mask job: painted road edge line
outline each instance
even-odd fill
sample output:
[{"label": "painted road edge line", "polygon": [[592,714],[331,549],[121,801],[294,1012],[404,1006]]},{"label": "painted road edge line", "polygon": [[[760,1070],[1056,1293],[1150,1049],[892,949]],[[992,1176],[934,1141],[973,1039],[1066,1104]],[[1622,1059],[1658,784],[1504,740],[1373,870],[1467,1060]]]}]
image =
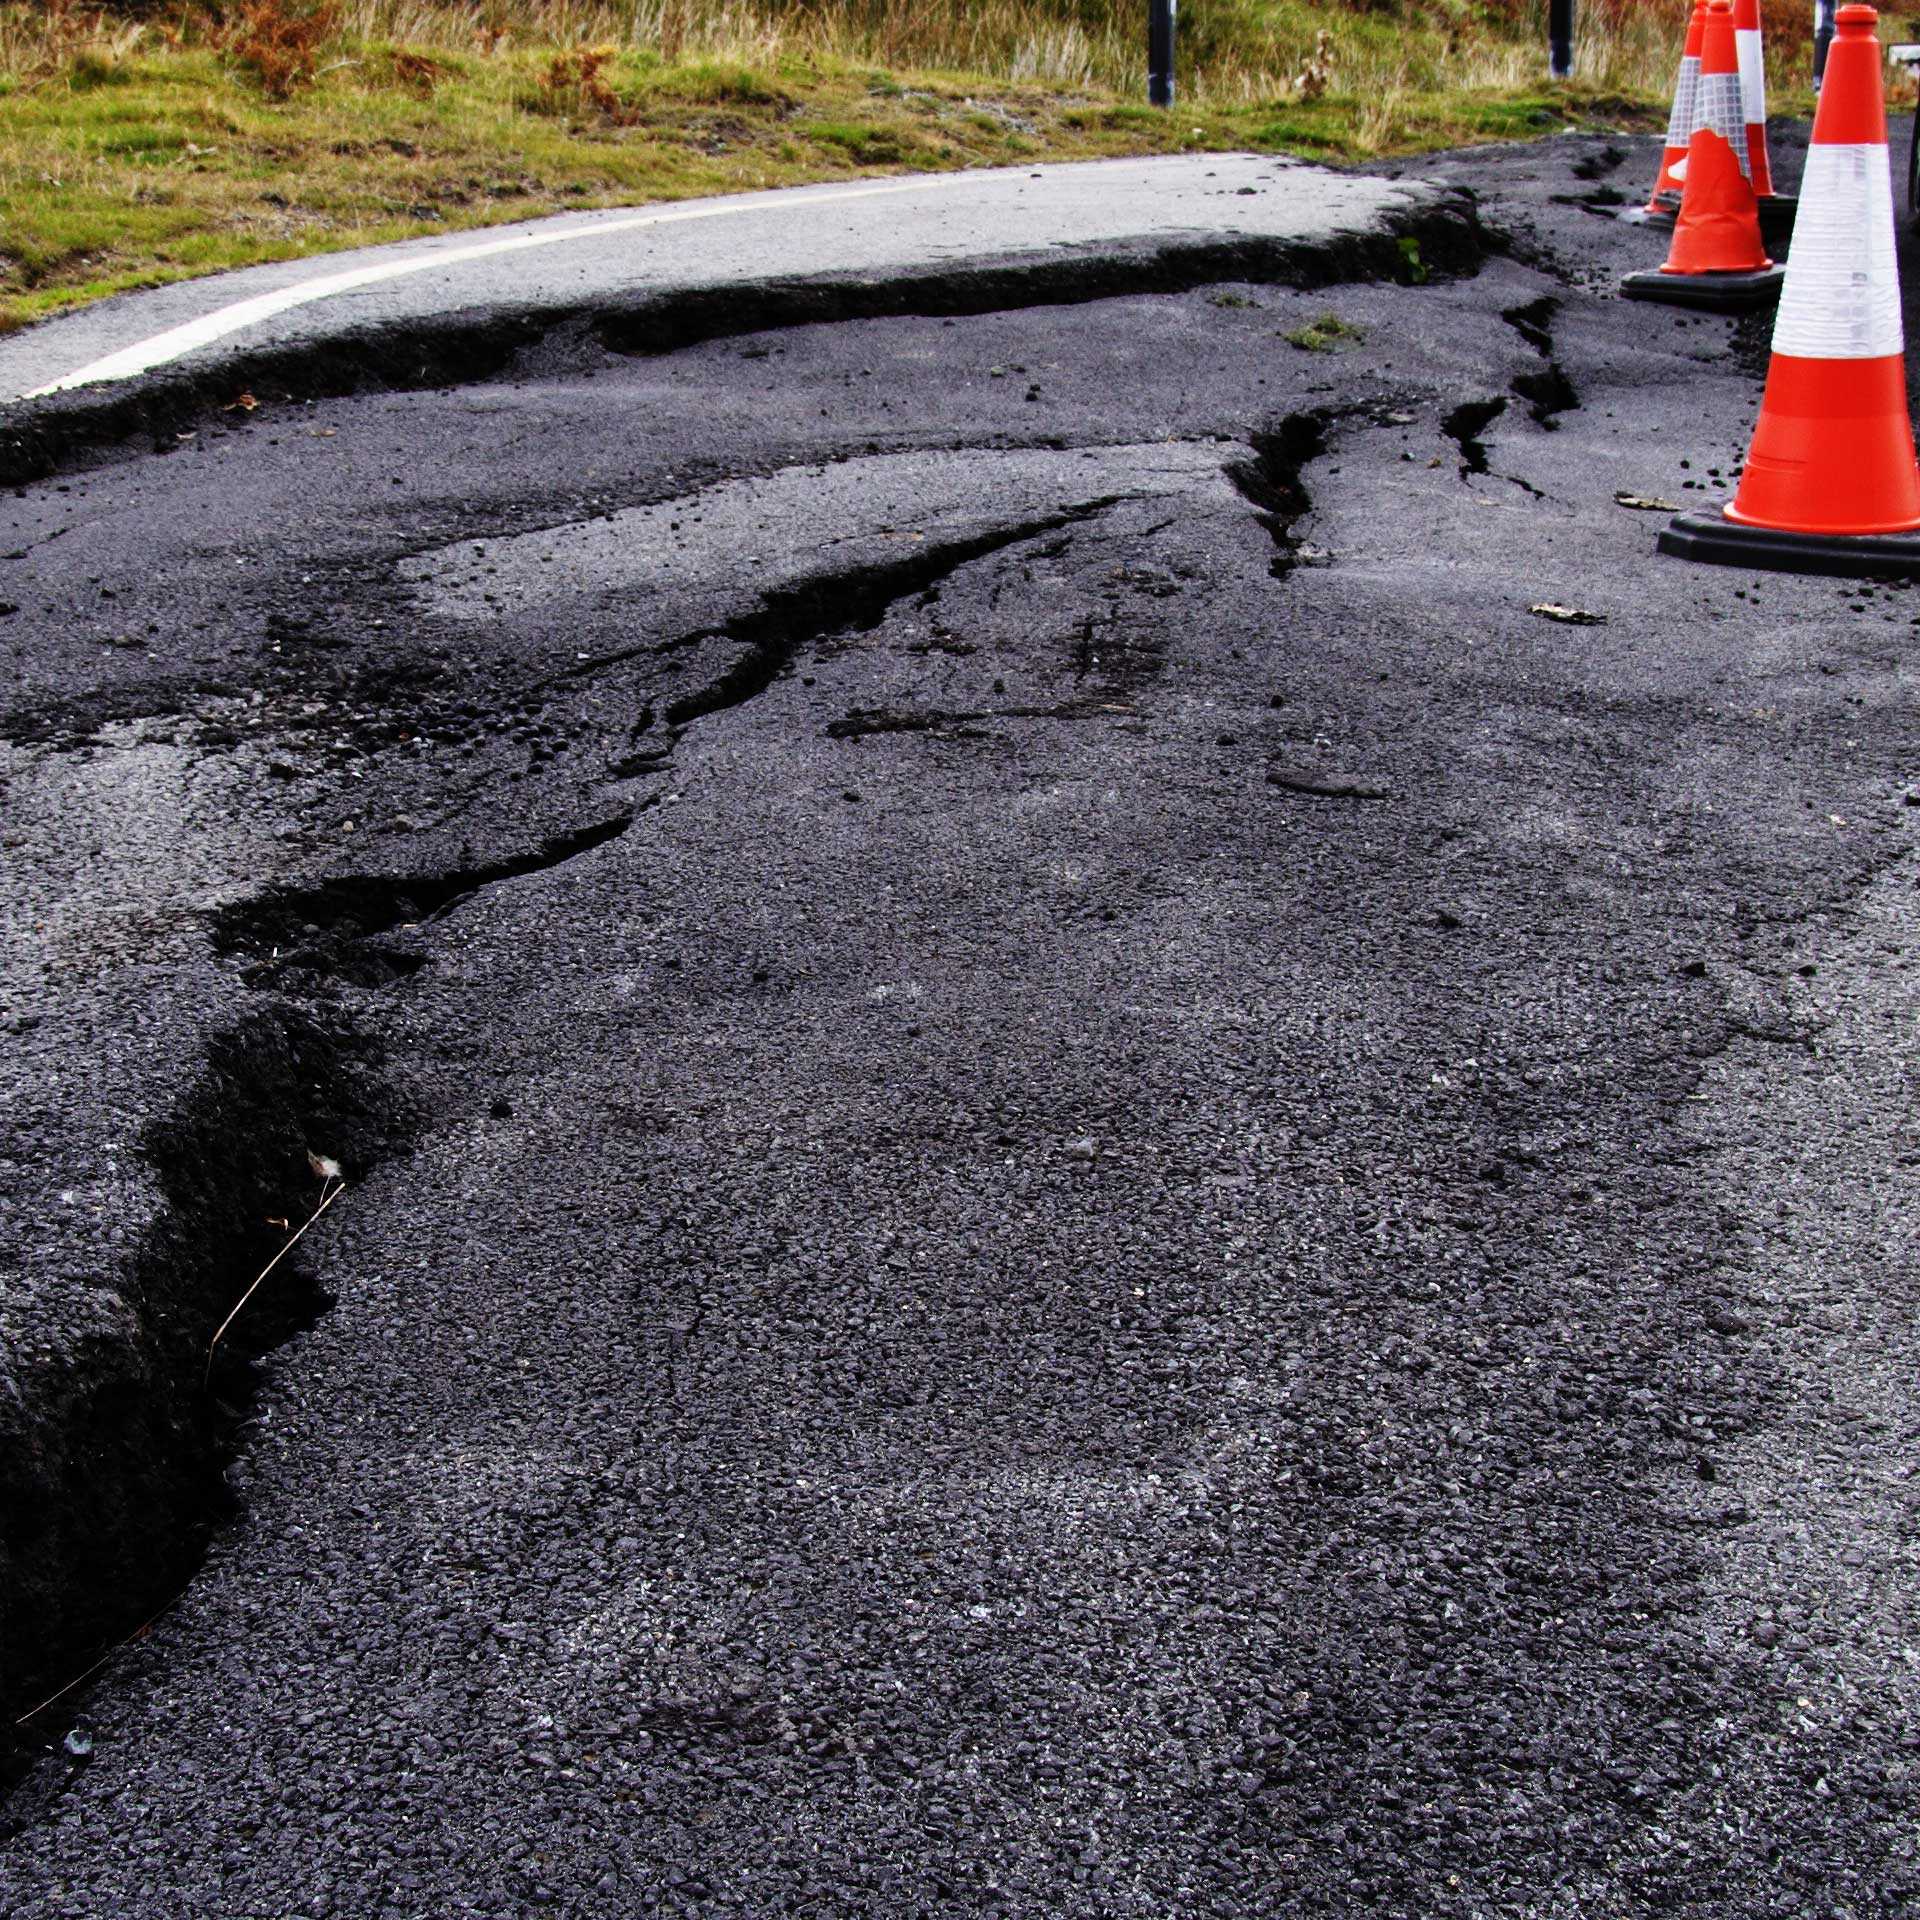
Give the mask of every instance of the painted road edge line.
[{"label": "painted road edge line", "polygon": [[[231,304],[114,352],[16,397],[26,400],[45,398],[78,388],[129,379],[294,308],[359,288],[473,260],[670,224],[713,218],[751,210],[763,204],[762,195],[744,195],[729,203],[691,208],[671,208],[573,227],[459,246],[314,278]],[[806,194],[811,201],[830,203],[924,190],[969,179],[966,171],[871,186],[836,188]]]}]

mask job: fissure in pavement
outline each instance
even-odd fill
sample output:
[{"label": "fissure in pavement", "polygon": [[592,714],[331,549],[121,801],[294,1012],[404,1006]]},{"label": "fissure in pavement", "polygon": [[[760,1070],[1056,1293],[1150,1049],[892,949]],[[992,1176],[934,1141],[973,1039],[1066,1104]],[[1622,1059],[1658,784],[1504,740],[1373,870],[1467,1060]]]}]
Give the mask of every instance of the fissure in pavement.
[{"label": "fissure in pavement", "polygon": [[[316,1011],[276,1002],[208,1041],[201,1078],[148,1129],[140,1148],[165,1193],[165,1214],[133,1257],[123,1297],[138,1332],[98,1349],[57,1413],[8,1401],[0,1431],[0,1508],[8,1517],[0,1561],[0,1672],[8,1676],[15,1713],[71,1681],[97,1646],[117,1641],[181,1588],[229,1508],[221,1472],[241,1433],[257,1382],[254,1363],[330,1304],[314,1269],[295,1259],[212,1350],[213,1333],[313,1206],[318,1188],[307,1154],[335,1160],[353,1184],[405,1138],[410,1122],[386,1081],[379,1050],[339,1008]],[[62,1696],[21,1726],[8,1717],[0,1747],[0,1772],[12,1785],[39,1744],[81,1700]]]}]

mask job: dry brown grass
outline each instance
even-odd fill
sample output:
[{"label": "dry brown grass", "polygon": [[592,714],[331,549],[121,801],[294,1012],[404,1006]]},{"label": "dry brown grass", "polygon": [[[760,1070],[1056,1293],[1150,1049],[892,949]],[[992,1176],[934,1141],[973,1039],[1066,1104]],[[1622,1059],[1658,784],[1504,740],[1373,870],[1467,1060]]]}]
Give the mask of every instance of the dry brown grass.
[{"label": "dry brown grass", "polygon": [[[145,22],[116,21],[119,37],[160,34],[224,43],[276,98],[311,77],[323,42],[400,48],[428,59],[644,51],[670,65],[690,59],[764,66],[795,59],[846,62],[890,70],[975,74],[1015,83],[1095,89],[1137,99],[1145,86],[1144,29],[1140,0],[617,0],[226,0],[162,0]],[[1333,70],[1356,95],[1395,85],[1421,90],[1531,84],[1539,78],[1545,29],[1544,0],[1357,0],[1329,7],[1302,0],[1212,0],[1181,20],[1181,77],[1184,96],[1224,104],[1277,101],[1330,64],[1315,51],[1323,36]],[[1685,0],[1590,0],[1580,8],[1580,73],[1584,84],[1629,94],[1669,87]],[[35,63],[8,43],[42,42],[40,65],[58,67],[74,42],[97,38],[114,13],[87,0],[46,0],[42,6],[0,6],[0,73]],[[1772,46],[1783,52],[1801,48],[1808,34],[1803,0],[1764,0]]]},{"label": "dry brown grass", "polygon": [[338,7],[329,0],[243,0],[230,24],[210,29],[214,43],[241,70],[252,77],[269,100],[285,101],[296,88],[313,83],[323,47],[337,35],[340,23]]},{"label": "dry brown grass", "polygon": [[[344,31],[365,39],[480,47],[635,47],[654,51],[664,60],[715,59],[762,65],[788,58],[829,58],[887,68],[984,74],[1019,82],[1093,88],[1137,98],[1145,88],[1143,11],[1137,0],[709,0],[638,0],[631,6],[584,0],[343,0]],[[1324,33],[1338,67],[1357,89],[1398,78],[1415,87],[1529,84],[1539,77],[1545,33],[1543,0],[1436,0],[1399,9],[1365,3],[1318,7],[1303,0],[1216,0],[1181,19],[1181,79],[1188,95],[1229,104],[1288,98],[1299,75],[1313,70],[1316,41]],[[1684,0],[1591,0],[1580,10],[1580,67],[1583,80],[1602,89],[1658,91],[1671,83]],[[1782,47],[1804,41],[1807,30],[1799,0],[1767,0]]]},{"label": "dry brown grass", "polygon": [[[1146,81],[1140,0],[618,0],[158,0],[144,17],[130,18],[103,0],[0,0],[0,73],[18,84],[65,70],[78,53],[123,62],[135,46],[217,45],[276,99],[311,81],[327,56],[351,63],[368,46],[390,50],[396,83],[430,93],[448,60],[570,55],[600,49],[649,55],[666,64],[723,60],[760,68],[794,60],[829,61],[891,71],[962,74],[1140,98]],[[1319,74],[1375,107],[1381,90],[1461,90],[1537,85],[1543,60],[1545,0],[1350,0],[1330,7],[1301,0],[1213,0],[1181,21],[1181,95],[1196,103],[1259,104],[1313,95]],[[1590,0],[1580,9],[1580,76],[1584,86],[1629,95],[1662,93],[1670,86],[1685,0]],[[1808,31],[1803,0],[1763,0],[1776,70],[1801,57]]]}]

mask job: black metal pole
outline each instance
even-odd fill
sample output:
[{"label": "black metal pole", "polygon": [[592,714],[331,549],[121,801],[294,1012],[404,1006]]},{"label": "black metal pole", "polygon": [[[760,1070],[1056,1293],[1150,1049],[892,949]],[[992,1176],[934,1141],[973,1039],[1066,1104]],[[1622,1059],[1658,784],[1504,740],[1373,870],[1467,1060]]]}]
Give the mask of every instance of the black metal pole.
[{"label": "black metal pole", "polygon": [[1828,50],[1836,29],[1836,0],[1814,0],[1813,88],[1817,94],[1821,87]]},{"label": "black metal pole", "polygon": [[1574,32],[1575,0],[1549,0],[1550,75],[1555,80],[1566,80],[1572,78],[1574,67]]},{"label": "black metal pole", "polygon": [[1175,22],[1176,0],[1149,0],[1149,99],[1151,105],[1164,108],[1172,107],[1175,91]]}]

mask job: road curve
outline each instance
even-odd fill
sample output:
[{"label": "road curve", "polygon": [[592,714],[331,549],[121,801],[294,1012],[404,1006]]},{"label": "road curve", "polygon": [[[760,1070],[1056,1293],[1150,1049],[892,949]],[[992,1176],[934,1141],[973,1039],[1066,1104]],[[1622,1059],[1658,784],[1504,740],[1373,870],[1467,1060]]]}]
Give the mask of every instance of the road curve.
[{"label": "road curve", "polygon": [[633,310],[686,291],[736,296],[771,282],[796,288],[854,281],[941,282],[994,268],[1091,270],[1102,258],[1171,263],[1205,243],[1274,250],[1305,246],[1324,253],[1333,240],[1390,230],[1433,198],[1430,188],[1318,168],[1278,156],[1208,154],[964,172],[810,187],[572,215],[245,270],[121,297],[0,342],[0,398],[22,399],[126,380],[184,360],[208,376],[238,353],[361,329],[417,326],[467,310],[549,315],[607,304]]}]

